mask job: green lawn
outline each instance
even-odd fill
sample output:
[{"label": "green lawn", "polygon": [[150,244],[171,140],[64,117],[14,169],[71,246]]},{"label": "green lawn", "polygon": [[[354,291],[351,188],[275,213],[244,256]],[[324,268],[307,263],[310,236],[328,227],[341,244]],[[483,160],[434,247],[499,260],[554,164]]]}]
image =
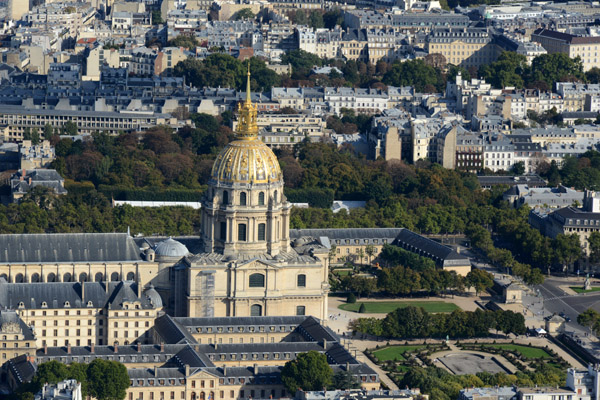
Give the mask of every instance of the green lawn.
[{"label": "green lawn", "polygon": [[580,287],[570,287],[571,289],[577,293],[581,294],[582,293],[586,293],[600,291],[600,287],[593,287],[589,290],[585,290]]},{"label": "green lawn", "polygon": [[422,345],[407,345],[405,346],[393,346],[389,347],[373,352],[373,355],[380,361],[396,360],[402,361],[406,361],[402,354],[407,351],[412,352],[420,349],[426,347]]},{"label": "green lawn", "polygon": [[510,351],[517,351],[525,357],[530,358],[551,358],[550,354],[547,353],[544,349],[525,346],[513,344],[493,344],[491,345],[486,345],[483,347],[489,347],[502,349]]},{"label": "green lawn", "polygon": [[338,307],[341,309],[347,311],[359,312],[358,311],[361,305],[365,303],[366,313],[388,313],[393,311],[398,308],[403,308],[409,306],[422,307],[428,312],[434,313],[449,312],[459,309],[459,308],[456,304],[438,301],[401,301],[379,302],[372,302],[359,302],[351,304],[343,304]]}]

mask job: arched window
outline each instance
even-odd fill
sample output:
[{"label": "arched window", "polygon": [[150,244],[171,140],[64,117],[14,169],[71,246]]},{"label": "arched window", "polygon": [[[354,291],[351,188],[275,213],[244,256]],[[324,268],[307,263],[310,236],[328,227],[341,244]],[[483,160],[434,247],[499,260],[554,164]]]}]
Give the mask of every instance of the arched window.
[{"label": "arched window", "polygon": [[95,282],[102,282],[104,281],[103,276],[104,275],[100,272],[99,272],[95,274]]},{"label": "arched window", "polygon": [[227,191],[223,191],[223,205],[227,205],[229,202],[229,193]]},{"label": "arched window", "polygon": [[245,224],[238,224],[238,240],[241,241],[246,241],[247,239],[247,225]]},{"label": "arched window", "polygon": [[275,191],[273,196],[274,202],[275,203],[279,202],[278,201],[278,191]]},{"label": "arched window", "polygon": [[262,316],[262,306],[257,304],[251,306],[251,316]]},{"label": "arched window", "polygon": [[71,273],[65,273],[63,276],[63,282],[71,282],[72,278],[72,277]]},{"label": "arched window", "polygon": [[88,279],[87,274],[88,273],[82,272],[79,276],[79,282],[87,282]]},{"label": "arched window", "polygon": [[265,285],[265,279],[264,275],[259,273],[254,273],[256,274],[251,274],[249,278],[249,287],[254,288],[260,287],[264,287]]},{"label": "arched window", "polygon": [[15,279],[15,283],[22,283],[24,282],[24,278],[23,274],[20,273],[16,275]]},{"label": "arched window", "polygon": [[261,223],[259,224],[258,225],[258,240],[260,241],[264,241],[265,239],[266,234],[265,233],[266,229],[266,225],[265,223]]},{"label": "arched window", "polygon": [[260,192],[258,196],[258,205],[262,205],[261,206],[265,204],[265,194],[264,192]]},{"label": "arched window", "polygon": [[56,282],[56,275],[53,273],[49,273],[47,277],[47,282]]},{"label": "arched window", "polygon": [[34,273],[31,278],[31,282],[40,282],[40,275],[38,273]]},{"label": "arched window", "polygon": [[247,202],[247,196],[245,192],[241,192],[240,195],[240,205],[245,206]]},{"label": "arched window", "polygon": [[128,274],[127,272],[126,280],[129,281],[133,281],[135,280],[135,276],[134,272],[129,272]]},{"label": "arched window", "polygon": [[297,277],[297,286],[300,287],[306,287],[306,275],[304,274],[299,274]]},{"label": "arched window", "polygon": [[111,275],[111,281],[118,281],[119,279],[119,274],[117,272],[113,272]]}]

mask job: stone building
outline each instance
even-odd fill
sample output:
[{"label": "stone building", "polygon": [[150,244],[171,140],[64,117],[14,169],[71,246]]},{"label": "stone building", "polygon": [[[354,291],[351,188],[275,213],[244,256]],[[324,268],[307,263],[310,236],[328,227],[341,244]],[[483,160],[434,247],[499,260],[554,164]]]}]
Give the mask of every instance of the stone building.
[{"label": "stone building", "polygon": [[316,243],[310,246],[291,247],[289,233],[289,221],[291,206],[283,193],[283,178],[277,159],[271,149],[258,138],[257,109],[250,99],[250,77],[248,73],[248,87],[246,101],[238,107],[240,115],[235,140],[227,145],[216,158],[203,202],[201,238],[202,252],[182,259],[183,268],[176,273],[176,286],[182,288],[174,315],[186,315],[191,317],[285,315],[311,315],[326,320],[328,283],[327,248]]}]

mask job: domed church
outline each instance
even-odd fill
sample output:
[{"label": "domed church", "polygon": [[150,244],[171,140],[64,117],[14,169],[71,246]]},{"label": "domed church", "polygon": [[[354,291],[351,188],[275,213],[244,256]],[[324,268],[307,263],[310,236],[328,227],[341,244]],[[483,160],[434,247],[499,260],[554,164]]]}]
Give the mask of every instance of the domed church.
[{"label": "domed church", "polygon": [[192,317],[310,315],[326,320],[328,283],[328,249],[316,240],[303,240],[291,245],[289,235],[290,204],[285,197],[282,173],[275,153],[258,138],[257,107],[251,102],[250,75],[248,71],[246,100],[238,107],[239,119],[235,140],[228,144],[216,158],[206,193],[202,201],[201,240],[202,253],[185,257],[175,273],[175,288],[183,288],[175,298],[174,310],[176,314]]}]

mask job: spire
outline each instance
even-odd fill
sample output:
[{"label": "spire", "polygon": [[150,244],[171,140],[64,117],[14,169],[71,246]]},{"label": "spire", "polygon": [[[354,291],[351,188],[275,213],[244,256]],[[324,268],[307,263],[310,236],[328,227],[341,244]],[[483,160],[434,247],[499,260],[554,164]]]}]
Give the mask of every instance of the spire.
[{"label": "spire", "polygon": [[250,75],[251,77],[250,70],[250,62],[248,62],[247,81],[247,88],[246,99],[246,103],[251,104],[251,92]]},{"label": "spire", "polygon": [[258,128],[256,123],[257,113],[257,108],[252,104],[251,99],[250,70],[250,66],[248,63],[247,82],[247,88],[246,99],[243,104],[239,103],[238,110],[239,116],[238,118],[239,122],[236,131],[236,139],[241,140],[252,140],[258,138]]}]

